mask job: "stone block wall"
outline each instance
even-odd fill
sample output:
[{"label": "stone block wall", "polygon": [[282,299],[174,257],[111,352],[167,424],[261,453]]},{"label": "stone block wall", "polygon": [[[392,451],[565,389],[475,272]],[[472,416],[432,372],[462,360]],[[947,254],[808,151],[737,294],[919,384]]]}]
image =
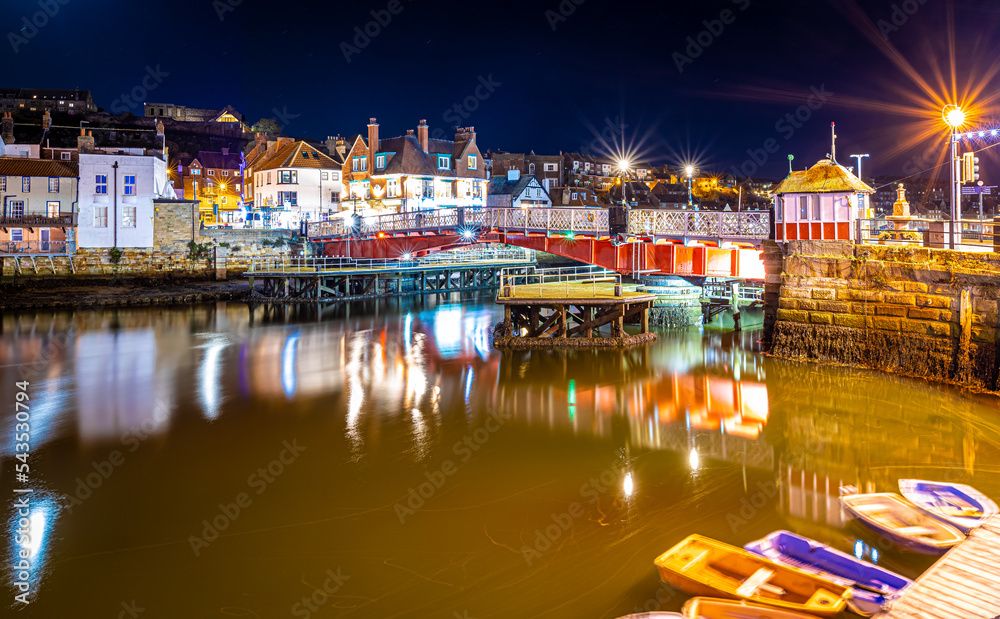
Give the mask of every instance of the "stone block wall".
[{"label": "stone block wall", "polygon": [[997,380],[1000,363],[1000,324],[1000,255],[907,247],[892,248],[828,241],[796,241],[783,243],[768,242],[764,250],[769,289],[778,288],[778,294],[766,297],[765,341],[769,341],[772,354],[780,357],[850,364],[959,384],[990,391],[1000,391]]}]

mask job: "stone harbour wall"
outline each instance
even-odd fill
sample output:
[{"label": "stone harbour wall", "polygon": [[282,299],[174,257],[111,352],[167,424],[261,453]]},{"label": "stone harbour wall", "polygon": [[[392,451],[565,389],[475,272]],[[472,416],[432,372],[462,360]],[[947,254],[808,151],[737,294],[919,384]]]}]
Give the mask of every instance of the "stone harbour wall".
[{"label": "stone harbour wall", "polygon": [[981,390],[999,392],[1000,347],[998,317],[1000,310],[1000,254],[962,252],[911,247],[886,247],[834,241],[795,241],[779,243],[768,241],[764,246],[766,281],[765,340],[776,357],[853,365],[957,384]]}]

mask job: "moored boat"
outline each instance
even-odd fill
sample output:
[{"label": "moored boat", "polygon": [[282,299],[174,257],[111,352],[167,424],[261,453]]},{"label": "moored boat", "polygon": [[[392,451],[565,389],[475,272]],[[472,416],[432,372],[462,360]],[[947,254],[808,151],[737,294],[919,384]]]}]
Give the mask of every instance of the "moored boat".
[{"label": "moored boat", "polygon": [[845,509],[862,523],[877,533],[884,536],[902,548],[914,552],[925,554],[942,554],[951,547],[963,540],[965,536],[957,528],[933,518],[899,495],[892,493],[842,495],[840,499]]},{"label": "moored boat", "polygon": [[684,619],[811,619],[815,616],[794,611],[777,608],[772,606],[750,603],[745,601],[702,597],[695,597],[687,601],[682,609]]},{"label": "moored boat", "polygon": [[913,479],[901,479],[898,483],[902,495],[926,513],[953,526],[966,534],[981,525],[984,521],[1000,512],[996,503],[971,486]]},{"label": "moored boat", "polygon": [[912,581],[891,571],[858,559],[853,556],[811,539],[786,531],[775,531],[764,538],[744,545],[745,549],[781,564],[788,565],[825,578],[851,588],[853,593],[847,605],[855,612],[867,617],[879,612],[887,601],[898,595],[901,590],[912,584]]},{"label": "moored boat", "polygon": [[717,596],[747,600],[784,609],[831,617],[842,611],[851,595],[849,588],[794,568],[776,563],[740,548],[698,535],[691,535],[655,559],[661,580],[692,595]]},{"label": "moored boat", "polygon": [[654,612],[644,612],[626,615],[618,618],[619,619],[685,619],[683,614],[672,612],[652,611]]}]

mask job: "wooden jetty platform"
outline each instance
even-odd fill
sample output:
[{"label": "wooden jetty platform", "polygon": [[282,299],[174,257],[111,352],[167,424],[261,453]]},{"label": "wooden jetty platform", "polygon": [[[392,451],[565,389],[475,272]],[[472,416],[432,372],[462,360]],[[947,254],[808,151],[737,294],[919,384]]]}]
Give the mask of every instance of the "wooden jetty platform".
[{"label": "wooden jetty platform", "polygon": [[[264,299],[276,301],[312,301],[319,302],[388,294],[446,292],[495,288],[499,286],[501,272],[505,269],[526,271],[535,263],[522,251],[519,255],[487,254],[468,252],[469,256],[442,256],[434,258],[384,260],[376,259],[325,258],[289,259],[256,263],[242,275],[248,280],[250,289]],[[260,280],[264,283],[259,290],[255,289],[255,280]]]},{"label": "wooden jetty platform", "polygon": [[[656,300],[656,294],[625,291],[619,275],[600,268],[539,270],[526,273],[503,272],[496,303],[504,306],[504,321],[495,331],[494,344],[497,348],[528,349],[571,347],[627,347],[655,340],[657,336],[649,331],[649,311]],[[625,331],[624,322],[634,318],[639,319],[640,333],[632,335]],[[600,331],[606,326],[609,332],[605,335]]]},{"label": "wooden jetty platform", "polygon": [[970,534],[968,538],[951,549],[919,578],[883,612],[876,615],[877,619],[994,619],[1000,615],[1000,516],[994,516]]}]

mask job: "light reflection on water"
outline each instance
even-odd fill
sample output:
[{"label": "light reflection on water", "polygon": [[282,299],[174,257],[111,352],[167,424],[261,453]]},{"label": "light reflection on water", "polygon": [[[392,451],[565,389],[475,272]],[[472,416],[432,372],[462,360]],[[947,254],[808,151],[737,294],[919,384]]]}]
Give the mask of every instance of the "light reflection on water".
[{"label": "light reflection on water", "polygon": [[[490,302],[442,302],[423,300],[403,304],[254,310],[252,325],[246,305],[224,304],[181,310],[144,310],[1,318],[0,391],[13,382],[17,365],[47,359],[32,375],[33,449],[42,463],[37,474],[64,498],[49,501],[39,556],[46,566],[36,591],[53,616],[68,610],[68,596],[49,595],[99,569],[130,585],[124,592],[109,584],[76,594],[111,607],[139,595],[179,614],[164,585],[131,578],[154,567],[185,575],[191,608],[276,608],[279,617],[304,593],[302,583],[342,564],[353,588],[336,607],[363,617],[407,608],[415,616],[468,607],[470,616],[530,616],[580,598],[560,609],[574,616],[615,616],[633,611],[658,590],[651,558],[694,531],[741,544],[781,527],[795,530],[915,576],[924,566],[886,550],[845,520],[837,499],[840,484],[888,492],[898,477],[953,477],[994,496],[1000,495],[1000,442],[991,404],[946,388],[861,371],[788,364],[757,353],[754,333],[665,332],[652,346],[625,351],[495,352],[488,342],[500,314]],[[299,437],[309,448],[197,562],[186,546],[188,536],[244,488],[247,474],[274,458],[281,440]],[[142,443],[77,511],[57,517],[58,505],[110,450],[122,448],[124,435],[141,433]],[[540,560],[527,565],[521,549],[568,513],[571,522]],[[423,483],[431,483],[423,506],[401,524],[394,507]],[[49,328],[72,333],[66,346],[52,346]],[[484,424],[491,412],[510,419],[495,432]],[[276,573],[259,558],[291,562],[287,572]],[[216,561],[226,562],[229,577],[219,579]],[[12,418],[4,416],[0,431],[13,431]],[[10,467],[10,443],[0,453]],[[662,608],[679,609],[681,597]]]}]

